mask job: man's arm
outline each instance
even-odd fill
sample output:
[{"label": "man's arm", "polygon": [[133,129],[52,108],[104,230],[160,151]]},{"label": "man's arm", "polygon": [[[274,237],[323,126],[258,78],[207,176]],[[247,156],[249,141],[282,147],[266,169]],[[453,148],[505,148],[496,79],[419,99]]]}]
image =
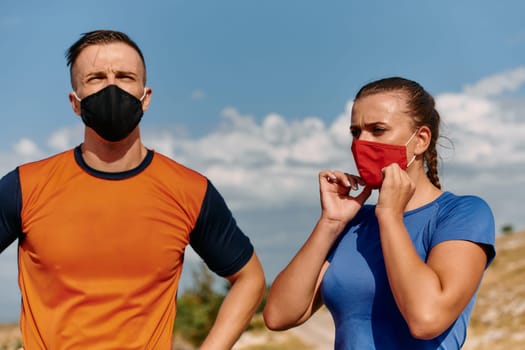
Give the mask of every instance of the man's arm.
[{"label": "man's arm", "polygon": [[231,287],[222,304],[213,326],[200,348],[200,350],[223,350],[231,349],[245,329],[261,302],[265,291],[265,279],[263,270],[255,251],[248,262],[237,272],[225,278],[231,283]]}]

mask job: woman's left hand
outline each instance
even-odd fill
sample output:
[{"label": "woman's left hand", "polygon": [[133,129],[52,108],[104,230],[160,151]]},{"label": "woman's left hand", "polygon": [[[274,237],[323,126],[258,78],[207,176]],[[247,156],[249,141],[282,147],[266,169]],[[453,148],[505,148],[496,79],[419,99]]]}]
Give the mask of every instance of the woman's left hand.
[{"label": "woman's left hand", "polygon": [[376,214],[380,211],[392,211],[393,213],[402,215],[408,202],[412,197],[415,191],[415,185],[406,171],[402,170],[397,163],[393,163],[382,169],[383,175],[383,181],[379,193],[376,209]]}]

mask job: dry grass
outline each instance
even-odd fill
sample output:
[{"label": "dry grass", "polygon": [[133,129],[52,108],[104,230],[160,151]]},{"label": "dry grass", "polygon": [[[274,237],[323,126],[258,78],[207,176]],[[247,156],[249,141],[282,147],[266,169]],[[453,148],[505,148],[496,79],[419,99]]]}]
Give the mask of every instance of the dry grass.
[{"label": "dry grass", "polygon": [[499,236],[496,242],[497,257],[486,273],[478,295],[478,299],[473,312],[466,344],[463,350],[509,350],[525,348],[525,232],[521,232]]},{"label": "dry grass", "polygon": [[16,350],[20,348],[21,344],[21,338],[19,329],[17,324],[0,324],[0,350]]}]

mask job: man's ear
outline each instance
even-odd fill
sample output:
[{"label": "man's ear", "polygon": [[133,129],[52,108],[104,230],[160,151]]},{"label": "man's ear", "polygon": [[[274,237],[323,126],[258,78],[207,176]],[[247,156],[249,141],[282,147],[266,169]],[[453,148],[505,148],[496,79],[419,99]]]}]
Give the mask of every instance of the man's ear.
[{"label": "man's ear", "polygon": [[70,103],[75,114],[79,116],[81,115],[81,109],[80,102],[77,98],[76,94],[74,92],[70,92],[68,96],[69,98]]},{"label": "man's ear", "polygon": [[142,101],[142,108],[144,112],[148,109],[150,104],[152,92],[152,88],[148,87],[145,87],[144,96],[143,100]]},{"label": "man's ear", "polygon": [[431,140],[432,135],[431,131],[428,126],[421,126],[418,130],[416,136],[416,143],[415,147],[414,152],[416,155],[420,155],[424,153],[428,148]]}]

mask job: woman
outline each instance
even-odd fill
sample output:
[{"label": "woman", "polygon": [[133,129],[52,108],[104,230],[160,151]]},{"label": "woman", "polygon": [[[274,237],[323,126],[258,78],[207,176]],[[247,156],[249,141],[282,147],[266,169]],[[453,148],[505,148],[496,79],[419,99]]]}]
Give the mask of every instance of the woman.
[{"label": "woman", "polygon": [[[433,97],[415,82],[401,78],[387,78],[365,85],[357,94],[353,105],[350,130],[353,137],[352,151],[360,176],[330,170],[320,171],[319,178],[322,214],[308,239],[290,263],[276,278],[271,288],[264,312],[265,323],[271,330],[283,330],[302,324],[324,303],[333,315],[336,330],[335,349],[459,349],[465,341],[467,325],[482,275],[494,257],[494,220],[490,209],[482,199],[474,196],[458,196],[442,190],[437,173],[436,141],[439,135],[440,116],[436,110]],[[376,205],[363,205],[374,188],[380,190]],[[357,193],[359,185],[365,187]]]}]

